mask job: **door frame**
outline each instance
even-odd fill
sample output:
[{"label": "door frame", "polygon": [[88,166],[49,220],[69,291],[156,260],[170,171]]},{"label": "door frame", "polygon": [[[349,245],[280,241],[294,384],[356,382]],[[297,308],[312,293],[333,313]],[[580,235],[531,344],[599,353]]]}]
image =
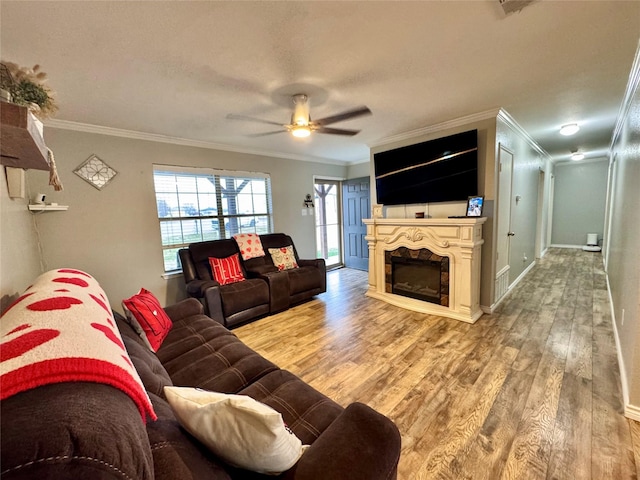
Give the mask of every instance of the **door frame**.
[{"label": "door frame", "polygon": [[[344,266],[344,257],[343,253],[344,245],[344,240],[342,224],[342,208],[341,204],[342,200],[342,182],[346,179],[343,177],[336,177],[313,174],[313,192],[315,198],[315,187],[316,183],[322,183],[323,181],[332,182],[337,182],[337,206],[339,242],[340,253],[339,257],[340,259],[338,263],[334,265],[328,266],[329,269],[340,268]],[[314,237],[315,251],[318,252],[317,235],[317,224],[316,226],[317,219],[314,219]]]}]

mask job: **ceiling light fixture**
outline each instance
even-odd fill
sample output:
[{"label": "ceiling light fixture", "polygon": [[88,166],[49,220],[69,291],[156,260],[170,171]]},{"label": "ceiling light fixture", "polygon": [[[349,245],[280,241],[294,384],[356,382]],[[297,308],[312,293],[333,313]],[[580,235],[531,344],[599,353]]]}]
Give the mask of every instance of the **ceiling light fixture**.
[{"label": "ceiling light fixture", "polygon": [[290,129],[292,135],[299,138],[309,137],[311,133],[311,129],[308,127],[310,126],[303,125],[299,125],[301,126],[296,126]]},{"label": "ceiling light fixture", "polygon": [[571,156],[571,160],[575,161],[579,161],[584,159],[584,154],[577,151],[573,151]]},{"label": "ceiling light fixture", "polygon": [[574,135],[574,134],[578,132],[580,128],[579,127],[576,123],[572,124],[563,125],[560,130],[560,134],[566,136]]}]

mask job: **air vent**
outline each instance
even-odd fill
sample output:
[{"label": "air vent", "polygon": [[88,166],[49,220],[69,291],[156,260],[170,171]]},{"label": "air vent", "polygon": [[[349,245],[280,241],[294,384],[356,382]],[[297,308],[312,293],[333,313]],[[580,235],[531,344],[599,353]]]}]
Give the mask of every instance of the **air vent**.
[{"label": "air vent", "polygon": [[505,14],[508,15],[512,13],[518,12],[530,4],[535,2],[537,0],[498,0]]}]

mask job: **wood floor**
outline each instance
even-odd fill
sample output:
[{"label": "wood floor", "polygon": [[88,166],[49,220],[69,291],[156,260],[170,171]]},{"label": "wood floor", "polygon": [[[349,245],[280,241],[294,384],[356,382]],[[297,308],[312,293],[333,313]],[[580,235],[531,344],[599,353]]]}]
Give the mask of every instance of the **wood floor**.
[{"label": "wood floor", "polygon": [[283,368],[288,369],[342,405],[359,400],[391,418],[401,431],[403,448],[399,466],[399,479],[637,479],[640,471],[640,424],[623,417],[620,379],[601,255],[570,249],[551,249],[492,315],[484,315],[473,325],[450,319],[411,312],[364,296],[367,284],[366,272],[344,269],[328,273],[328,291],[310,302],[234,330],[244,342]]}]

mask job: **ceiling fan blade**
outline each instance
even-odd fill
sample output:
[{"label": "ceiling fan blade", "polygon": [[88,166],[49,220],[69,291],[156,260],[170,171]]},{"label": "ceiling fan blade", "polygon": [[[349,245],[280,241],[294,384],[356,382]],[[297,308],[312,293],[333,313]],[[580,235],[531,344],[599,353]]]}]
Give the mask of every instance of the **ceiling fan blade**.
[{"label": "ceiling fan blade", "polygon": [[285,126],[281,123],[276,122],[243,115],[229,114],[228,114],[226,118],[228,119],[235,120],[240,120],[249,121],[267,124],[273,125],[277,125],[282,127]]},{"label": "ceiling fan blade", "polygon": [[283,133],[287,131],[285,130],[281,130],[277,131],[272,131],[263,133],[251,134],[245,135],[248,137],[254,138],[272,135],[274,134]]},{"label": "ceiling fan blade", "polygon": [[314,130],[318,133],[331,134],[349,136],[353,136],[360,132],[360,130],[355,130],[339,129],[333,128],[321,127]]},{"label": "ceiling fan blade", "polygon": [[338,122],[365,115],[369,115],[373,112],[366,106],[362,106],[338,114],[320,119],[313,122],[317,125],[322,126]]}]

